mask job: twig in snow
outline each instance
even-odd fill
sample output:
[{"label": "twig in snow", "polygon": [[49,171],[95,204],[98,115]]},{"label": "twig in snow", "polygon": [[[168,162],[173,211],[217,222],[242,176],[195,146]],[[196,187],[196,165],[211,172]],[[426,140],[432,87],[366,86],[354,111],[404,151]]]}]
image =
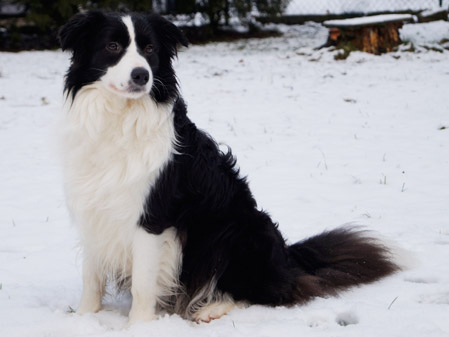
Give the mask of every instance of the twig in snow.
[{"label": "twig in snow", "polygon": [[328,167],[326,157],[324,153],[320,148],[319,151],[321,152],[323,159],[326,172],[328,169]]},{"label": "twig in snow", "polygon": [[388,310],[390,310],[395,301],[399,298],[398,297],[397,295],[393,300],[388,307]]}]

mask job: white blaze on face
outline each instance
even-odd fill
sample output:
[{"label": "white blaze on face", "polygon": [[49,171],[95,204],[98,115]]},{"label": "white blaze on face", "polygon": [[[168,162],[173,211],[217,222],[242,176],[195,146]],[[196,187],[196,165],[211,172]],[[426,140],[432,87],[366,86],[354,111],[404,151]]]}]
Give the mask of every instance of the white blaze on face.
[{"label": "white blaze on face", "polygon": [[[126,26],[130,37],[130,43],[127,47],[121,46],[126,49],[125,53],[117,64],[107,69],[106,73],[99,79],[107,88],[113,92],[128,98],[139,98],[149,93],[153,82],[153,75],[150,67],[146,59],[140,54],[139,54],[135,38],[135,30],[130,16],[126,16],[121,19]],[[143,68],[147,70],[149,74],[149,81],[143,86],[141,91],[137,91],[140,87],[133,82],[131,76],[132,71],[137,68]]]}]

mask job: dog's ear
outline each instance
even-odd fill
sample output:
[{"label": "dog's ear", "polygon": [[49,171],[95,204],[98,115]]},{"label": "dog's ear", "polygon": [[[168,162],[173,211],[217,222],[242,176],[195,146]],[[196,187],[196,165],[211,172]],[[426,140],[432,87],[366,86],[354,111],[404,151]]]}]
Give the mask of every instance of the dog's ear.
[{"label": "dog's ear", "polygon": [[156,14],[150,14],[148,19],[150,23],[157,35],[159,42],[164,50],[166,51],[171,58],[177,55],[178,48],[181,46],[188,47],[188,40],[179,28],[174,24],[167,20],[161,16]]},{"label": "dog's ear", "polygon": [[73,16],[65,25],[61,27],[58,33],[58,37],[62,50],[74,50],[76,46],[80,44],[85,43],[95,24],[97,24],[104,19],[104,14],[98,11],[93,11],[91,12],[79,13]]}]

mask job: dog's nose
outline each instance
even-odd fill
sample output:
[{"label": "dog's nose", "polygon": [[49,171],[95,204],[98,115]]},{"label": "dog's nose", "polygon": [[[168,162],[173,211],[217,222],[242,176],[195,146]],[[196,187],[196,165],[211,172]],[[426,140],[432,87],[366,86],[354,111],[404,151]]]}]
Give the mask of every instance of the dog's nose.
[{"label": "dog's nose", "polygon": [[139,68],[134,68],[131,73],[131,78],[134,83],[141,86],[145,85],[149,80],[149,73],[146,69],[142,67],[137,67]]}]

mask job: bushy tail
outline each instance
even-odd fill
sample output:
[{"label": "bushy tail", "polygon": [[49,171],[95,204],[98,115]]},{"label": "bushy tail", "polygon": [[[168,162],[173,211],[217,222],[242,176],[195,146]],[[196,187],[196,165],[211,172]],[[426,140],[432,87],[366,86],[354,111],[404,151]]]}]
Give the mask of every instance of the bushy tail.
[{"label": "bushy tail", "polygon": [[340,228],[325,232],[288,247],[291,266],[297,273],[297,292],[295,299],[297,303],[305,302],[316,296],[322,297],[330,295],[335,295],[339,292],[353,286],[372,282],[400,270],[398,266],[390,260],[390,251],[375,239],[369,237],[366,232],[352,228]]}]

